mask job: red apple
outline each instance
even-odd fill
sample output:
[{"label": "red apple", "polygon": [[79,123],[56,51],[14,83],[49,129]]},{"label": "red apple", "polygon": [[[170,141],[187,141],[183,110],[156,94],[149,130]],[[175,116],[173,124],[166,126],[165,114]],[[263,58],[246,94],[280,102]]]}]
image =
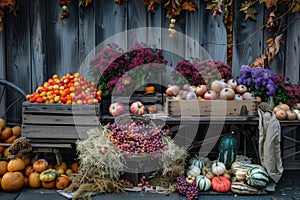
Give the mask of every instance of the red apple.
[{"label": "red apple", "polygon": [[202,97],[205,93],[206,91],[207,93],[208,89],[206,85],[201,85],[197,87],[196,86],[195,92],[197,96],[201,96]]},{"label": "red apple", "polygon": [[220,98],[224,100],[233,100],[235,97],[235,93],[233,89],[229,88],[225,88],[221,90],[220,94]]},{"label": "red apple", "polygon": [[236,88],[236,92],[242,95],[243,94],[246,92],[247,92],[247,87],[244,85],[238,85]]},{"label": "red apple", "polygon": [[138,101],[133,102],[130,106],[130,110],[133,114],[142,115],[145,113],[145,107],[142,102]]},{"label": "red apple", "polygon": [[211,90],[207,91],[204,95],[204,99],[207,100],[216,100],[217,98],[217,94],[214,90]]},{"label": "red apple", "polygon": [[116,103],[112,103],[109,107],[109,113],[113,116],[118,116],[123,114],[125,109],[123,103],[119,102],[114,102]]},{"label": "red apple", "polygon": [[231,79],[227,81],[228,87],[233,88],[231,89],[235,90],[237,86],[237,81],[233,79]]}]

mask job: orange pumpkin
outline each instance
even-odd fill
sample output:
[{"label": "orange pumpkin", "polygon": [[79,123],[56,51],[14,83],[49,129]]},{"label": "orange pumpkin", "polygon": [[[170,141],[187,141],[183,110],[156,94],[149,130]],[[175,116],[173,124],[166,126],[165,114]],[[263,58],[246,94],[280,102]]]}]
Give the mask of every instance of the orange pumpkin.
[{"label": "orange pumpkin", "polygon": [[3,156],[6,157],[10,156],[9,149],[9,147],[5,148],[3,152]]},{"label": "orange pumpkin", "polygon": [[79,169],[79,163],[77,162],[73,163],[72,163],[70,167],[71,167],[73,173],[77,173]]},{"label": "orange pumpkin", "polygon": [[44,159],[40,159],[36,160],[33,164],[33,167],[34,171],[35,171],[39,173],[40,173],[46,170],[48,166],[48,162]]},{"label": "orange pumpkin", "polygon": [[68,177],[66,176],[61,176],[57,178],[56,181],[56,188],[60,190],[62,190],[66,188],[69,184],[69,182],[70,182]]},{"label": "orange pumpkin", "polygon": [[6,127],[6,128],[2,130],[0,137],[1,140],[3,141],[9,138],[10,136],[11,138],[12,132],[10,127]]},{"label": "orange pumpkin", "polygon": [[19,190],[20,189],[24,186],[24,177],[21,172],[8,172],[4,174],[1,181],[1,185],[3,190],[6,191],[10,192]]},{"label": "orange pumpkin", "polygon": [[42,187],[46,189],[51,189],[55,188],[56,184],[56,183],[55,179],[54,181],[42,181]]},{"label": "orange pumpkin", "polygon": [[34,172],[30,174],[29,179],[29,186],[32,188],[39,188],[41,186],[40,175],[39,173],[35,172]]},{"label": "orange pumpkin", "polygon": [[20,171],[23,170],[25,168],[25,164],[23,160],[17,157],[18,158],[13,159],[8,162],[7,169],[10,172]]},{"label": "orange pumpkin", "polygon": [[31,173],[33,173],[34,172],[33,167],[34,166],[29,165],[25,167],[24,171],[24,175],[27,177],[29,177]]},{"label": "orange pumpkin", "polygon": [[0,119],[0,130],[4,130],[6,125],[5,120],[1,118]]},{"label": "orange pumpkin", "polygon": [[14,135],[10,136],[8,139],[4,140],[4,143],[11,143],[9,144],[14,143],[12,142],[18,138]]},{"label": "orange pumpkin", "polygon": [[151,93],[155,91],[155,87],[153,86],[149,86],[145,87],[145,92],[147,93]]},{"label": "orange pumpkin", "polygon": [[7,164],[9,164],[5,161],[0,161],[0,176],[3,176],[7,171]]},{"label": "orange pumpkin", "polygon": [[24,187],[28,187],[29,185],[29,178],[28,177],[24,177]]},{"label": "orange pumpkin", "polygon": [[5,147],[4,146],[0,146],[0,153],[2,153],[4,151]]},{"label": "orange pumpkin", "polygon": [[13,135],[17,137],[17,138],[21,136],[21,127],[19,126],[15,126],[11,128],[12,132]]}]

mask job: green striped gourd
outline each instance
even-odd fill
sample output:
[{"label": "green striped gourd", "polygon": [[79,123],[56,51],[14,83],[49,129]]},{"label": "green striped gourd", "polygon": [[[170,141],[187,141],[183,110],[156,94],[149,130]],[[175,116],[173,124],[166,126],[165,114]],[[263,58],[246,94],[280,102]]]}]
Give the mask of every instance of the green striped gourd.
[{"label": "green striped gourd", "polygon": [[219,145],[219,161],[225,164],[226,168],[226,169],[230,169],[232,163],[235,161],[237,152],[237,139],[233,136],[229,135],[231,136],[225,136],[221,138]]},{"label": "green striped gourd", "polygon": [[246,184],[242,182],[232,182],[231,186],[231,190],[233,193],[246,195],[257,194],[259,193],[258,189],[257,189]]},{"label": "green striped gourd", "polygon": [[195,157],[197,158],[193,160],[191,166],[196,166],[200,169],[202,169],[205,165],[205,163],[203,159]]},{"label": "green striped gourd", "polygon": [[200,175],[196,177],[196,184],[198,187],[200,191],[206,191],[210,189],[211,185],[211,181],[209,179],[202,175]]},{"label": "green striped gourd", "polygon": [[249,169],[246,174],[246,181],[248,185],[256,187],[265,187],[269,181],[269,176],[267,172],[263,169],[258,167],[254,167],[254,168]]}]

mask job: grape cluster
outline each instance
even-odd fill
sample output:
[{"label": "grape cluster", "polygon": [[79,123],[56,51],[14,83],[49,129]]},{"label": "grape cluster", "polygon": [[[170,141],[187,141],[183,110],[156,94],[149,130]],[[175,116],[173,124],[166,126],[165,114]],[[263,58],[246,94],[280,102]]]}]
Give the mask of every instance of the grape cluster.
[{"label": "grape cluster", "polygon": [[187,200],[191,200],[198,199],[198,188],[195,182],[189,183],[187,182],[185,177],[183,176],[179,176],[181,177],[177,177],[175,187],[174,185],[175,190],[179,193],[179,195],[188,197],[187,198]]},{"label": "grape cluster", "polygon": [[70,0],[60,0],[60,3],[59,4],[62,9],[61,20],[62,20],[66,19],[70,17],[70,14],[67,10],[67,4],[68,4],[72,1]]},{"label": "grape cluster", "polygon": [[164,147],[162,140],[161,134],[167,134],[167,130],[161,130],[161,126],[154,127],[140,121],[135,121],[131,120],[131,122],[126,124],[113,124],[108,126],[109,130],[111,131],[110,136],[110,141],[114,143],[114,145],[123,151],[130,153],[153,153],[162,150]]}]

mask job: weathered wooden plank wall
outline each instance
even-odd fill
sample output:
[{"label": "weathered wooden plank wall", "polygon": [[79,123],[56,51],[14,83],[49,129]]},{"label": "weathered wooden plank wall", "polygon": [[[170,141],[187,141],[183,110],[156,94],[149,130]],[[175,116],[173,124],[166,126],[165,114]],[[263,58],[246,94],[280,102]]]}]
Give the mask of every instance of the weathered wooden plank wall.
[{"label": "weathered wooden plank wall", "polygon": [[[20,7],[17,17],[6,15],[5,20],[5,29],[0,35],[0,77],[4,77],[29,93],[33,92],[35,88],[54,74],[61,76],[69,72],[75,72],[79,69],[82,62],[94,47],[111,37],[124,31],[139,28],[155,27],[164,29],[150,33],[146,31],[135,32],[130,31],[118,37],[114,37],[113,41],[125,48],[137,40],[155,44],[162,49],[166,49],[165,56],[169,61],[169,65],[174,67],[177,62],[190,55],[200,54],[196,48],[198,42],[203,46],[214,60],[226,61],[226,30],[223,23],[223,16],[212,17],[211,11],[205,9],[205,5],[202,0],[194,0],[198,8],[197,12],[183,14],[176,22],[175,29],[178,33],[187,34],[194,42],[188,43],[188,37],[181,40],[176,39],[176,33],[173,42],[169,39],[167,31],[170,21],[166,16],[165,9],[160,5],[155,13],[150,13],[140,0],[131,1],[120,6],[111,1],[95,1],[87,8],[78,7],[79,1],[74,0],[68,7],[71,17],[62,24],[60,20],[61,9],[59,5],[59,0],[50,1],[42,0],[26,0],[18,2]],[[262,54],[266,46],[265,41],[271,35],[262,27],[268,13],[262,5],[256,4],[260,14],[256,15],[257,21],[245,21],[243,13],[239,12],[241,1],[234,1],[233,38],[235,45],[233,49],[233,67],[234,77],[238,74],[240,66],[244,64],[250,64],[257,57]],[[286,74],[293,83],[299,83],[300,72],[299,45],[299,35],[300,22],[296,21],[288,30],[284,37],[285,42],[272,66],[274,71]],[[297,18],[296,14],[288,17],[289,22]],[[169,76],[163,77],[164,83],[169,82]],[[171,53],[176,50],[181,56]]]}]

